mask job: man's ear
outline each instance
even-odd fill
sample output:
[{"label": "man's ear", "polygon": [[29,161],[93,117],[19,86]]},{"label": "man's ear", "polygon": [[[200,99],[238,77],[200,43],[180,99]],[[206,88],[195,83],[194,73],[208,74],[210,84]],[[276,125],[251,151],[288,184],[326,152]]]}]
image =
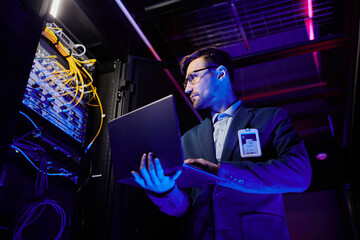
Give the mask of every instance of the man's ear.
[{"label": "man's ear", "polygon": [[225,67],[222,65],[220,65],[217,69],[217,76],[219,80],[223,80],[223,79],[227,74],[227,72],[226,67]]}]

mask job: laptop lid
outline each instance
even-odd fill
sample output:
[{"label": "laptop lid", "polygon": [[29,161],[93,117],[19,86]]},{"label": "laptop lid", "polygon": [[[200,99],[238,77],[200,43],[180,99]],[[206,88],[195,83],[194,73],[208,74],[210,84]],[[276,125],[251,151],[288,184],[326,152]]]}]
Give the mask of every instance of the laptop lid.
[{"label": "laptop lid", "polygon": [[166,97],[142,107],[108,122],[108,128],[111,151],[115,181],[130,184],[133,177],[130,171],[135,171],[139,172],[141,157],[144,153],[153,152],[161,161],[165,174],[171,174],[181,167],[183,163],[183,156],[180,139],[180,134],[177,119],[174,97],[170,95]]},{"label": "laptop lid", "polygon": [[141,158],[144,153],[153,152],[160,161],[166,175],[174,174],[180,168],[183,172],[177,181],[179,187],[184,188],[214,183],[223,180],[216,176],[203,170],[193,166],[183,164],[183,155],[179,128],[174,96],[170,95],[159,100],[142,107],[108,122],[108,128],[112,159],[114,176],[116,182],[127,184],[139,187],[132,176],[131,171],[139,172]]}]

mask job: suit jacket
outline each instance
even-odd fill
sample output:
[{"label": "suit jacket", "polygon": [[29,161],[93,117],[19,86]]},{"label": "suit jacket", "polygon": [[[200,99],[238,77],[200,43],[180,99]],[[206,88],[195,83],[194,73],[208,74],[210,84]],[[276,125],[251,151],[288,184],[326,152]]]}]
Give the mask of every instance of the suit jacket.
[{"label": "suit jacket", "polygon": [[[241,105],[235,115],[227,134],[222,155],[219,175],[229,180],[215,185],[209,185],[187,189],[179,189],[175,187],[170,193],[160,197],[149,195],[152,200],[159,206],[161,210],[170,215],[179,216],[186,214],[187,220],[186,239],[206,239],[229,240],[233,239],[256,240],[278,240],[289,239],[285,219],[282,194],[290,192],[302,192],[308,188],[311,178],[311,171],[310,162],[302,140],[298,136],[290,121],[288,114],[283,109],[273,108],[247,108]],[[216,163],[211,119],[207,119],[183,135],[182,142],[185,159],[190,158],[203,158],[211,162]],[[246,128],[254,128],[258,129],[262,152],[262,156],[242,158],[240,152],[237,131]]]}]

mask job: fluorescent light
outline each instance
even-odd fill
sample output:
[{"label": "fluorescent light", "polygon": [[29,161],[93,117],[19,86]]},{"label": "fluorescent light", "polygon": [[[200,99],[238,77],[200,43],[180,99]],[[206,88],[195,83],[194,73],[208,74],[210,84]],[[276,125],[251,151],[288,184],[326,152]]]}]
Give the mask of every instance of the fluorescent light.
[{"label": "fluorescent light", "polygon": [[133,18],[125,6],[121,1],[122,0],[115,0],[115,1],[123,13],[136,31],[140,37],[146,45],[156,59],[156,60],[161,61],[163,61],[162,60],[149,41],[138,25]]},{"label": "fluorescent light", "polygon": [[56,18],[58,10],[58,9],[60,5],[61,0],[53,0],[52,3],[50,11],[50,14],[55,18]]},{"label": "fluorescent light", "polygon": [[308,17],[311,18],[313,17],[313,13],[312,0],[308,0]]},{"label": "fluorescent light", "polygon": [[304,20],[308,36],[309,40],[311,40],[311,41],[315,39],[314,28],[313,24],[313,20],[310,18],[308,18]]}]

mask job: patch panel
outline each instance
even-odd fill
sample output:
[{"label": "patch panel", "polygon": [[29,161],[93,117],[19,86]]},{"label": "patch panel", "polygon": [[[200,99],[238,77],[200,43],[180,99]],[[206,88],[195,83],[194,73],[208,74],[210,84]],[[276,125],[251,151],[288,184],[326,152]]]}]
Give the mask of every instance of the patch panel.
[{"label": "patch panel", "polygon": [[67,71],[67,67],[61,59],[58,59],[48,51],[45,41],[40,41],[33,63],[32,69],[30,74],[23,101],[23,104],[37,113],[57,127],[59,128],[84,146],[85,142],[85,135],[88,113],[87,101],[90,101],[86,95],[83,99],[79,100],[80,90],[76,91],[71,74],[62,74]]}]

